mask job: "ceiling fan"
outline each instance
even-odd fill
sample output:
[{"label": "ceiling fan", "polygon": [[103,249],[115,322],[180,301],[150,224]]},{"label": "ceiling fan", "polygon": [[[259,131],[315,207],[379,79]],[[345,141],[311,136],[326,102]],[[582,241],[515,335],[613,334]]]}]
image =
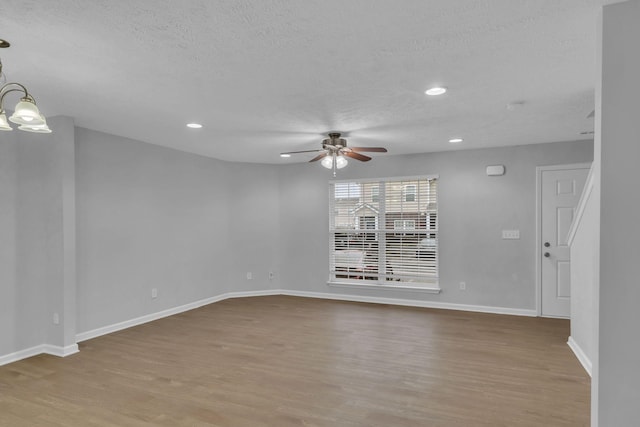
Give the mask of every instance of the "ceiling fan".
[{"label": "ceiling fan", "polygon": [[344,167],[348,164],[347,157],[365,162],[371,160],[371,157],[359,153],[362,152],[387,152],[387,149],[382,147],[347,147],[347,140],[341,137],[341,133],[337,132],[330,132],[327,139],[322,140],[322,149],[312,150],[297,151],[281,153],[281,156],[288,157],[293,154],[316,152],[321,153],[309,161],[310,162],[321,160],[321,165],[328,169],[333,169],[335,177],[336,173],[336,169],[340,169]]}]

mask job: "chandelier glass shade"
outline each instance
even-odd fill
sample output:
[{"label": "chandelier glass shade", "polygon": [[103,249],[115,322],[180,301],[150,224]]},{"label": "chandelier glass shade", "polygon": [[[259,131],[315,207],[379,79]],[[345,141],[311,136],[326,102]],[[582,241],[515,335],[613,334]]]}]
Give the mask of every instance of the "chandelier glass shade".
[{"label": "chandelier glass shade", "polygon": [[[6,83],[0,87],[0,131],[12,131],[13,129],[9,122],[19,125],[18,129],[24,131],[38,133],[52,133],[51,129],[47,126],[46,119],[40,112],[33,97],[23,85],[19,83]],[[5,99],[8,94],[15,92],[23,94],[14,109],[14,113],[7,119],[6,113],[4,106]],[[2,64],[0,60],[0,78],[2,75]]]}]

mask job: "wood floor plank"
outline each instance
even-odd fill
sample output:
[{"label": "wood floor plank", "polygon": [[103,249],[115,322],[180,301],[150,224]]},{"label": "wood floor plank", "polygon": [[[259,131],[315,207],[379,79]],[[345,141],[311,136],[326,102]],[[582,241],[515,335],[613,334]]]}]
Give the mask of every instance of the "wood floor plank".
[{"label": "wood floor plank", "polygon": [[566,344],[569,331],[569,321],[276,296],[228,300],[81,343],[80,353],[64,358],[42,355],[0,367],[0,427],[53,426],[222,426],[227,427],[260,426],[385,426],[466,426],[589,426],[590,380]]}]

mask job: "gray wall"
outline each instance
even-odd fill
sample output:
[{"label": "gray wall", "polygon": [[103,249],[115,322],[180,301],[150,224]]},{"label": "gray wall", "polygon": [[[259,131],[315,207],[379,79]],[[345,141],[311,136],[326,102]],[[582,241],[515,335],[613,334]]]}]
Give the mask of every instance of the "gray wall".
[{"label": "gray wall", "polygon": [[22,319],[18,319],[18,314],[15,308],[21,298],[17,279],[16,262],[16,242],[17,162],[17,148],[15,132],[1,132],[0,137],[0,356],[41,343],[36,339],[28,339],[23,344],[19,336],[21,327],[19,323]]},{"label": "gray wall", "polygon": [[[263,165],[235,163],[229,166],[230,172],[224,184],[229,186],[229,223],[224,225],[230,230],[229,241],[229,251],[232,255],[229,262],[228,291],[250,291],[280,288],[279,272],[280,268],[280,258],[278,242],[280,241],[278,167],[273,165]],[[253,279],[247,280],[247,273],[251,273]],[[269,275],[270,271],[273,274],[271,280]]]},{"label": "gray wall", "polygon": [[[596,46],[596,59],[597,69],[595,87],[594,144],[594,157],[589,178],[581,201],[584,205],[584,212],[581,220],[577,225],[573,242],[571,244],[571,336],[574,343],[587,359],[586,364],[591,364],[591,415],[592,425],[597,425],[598,415],[598,347],[600,255],[600,217],[601,195],[601,126],[602,110],[601,106],[602,86],[602,14],[600,14],[597,24],[598,42]],[[590,184],[592,189],[588,191]]]},{"label": "gray wall", "polygon": [[605,7],[603,21],[601,119],[601,204],[599,322],[599,362],[598,377],[594,384],[597,389],[598,425],[605,427],[637,425],[640,412],[638,405],[640,401],[640,341],[638,337],[640,290],[638,275],[640,228],[638,221],[640,209],[640,193],[637,186],[640,151],[640,110],[637,103],[640,98],[640,57],[637,52],[640,38],[640,1],[634,0]]},{"label": "gray wall", "polygon": [[[305,163],[287,166],[228,163],[76,127],[68,119],[61,122],[50,147],[10,138],[2,140],[4,182],[0,188],[14,202],[5,204],[0,219],[0,230],[8,237],[0,245],[0,256],[15,268],[2,273],[7,280],[0,290],[5,306],[0,355],[48,342],[65,347],[75,332],[82,333],[229,292],[276,289],[421,299],[472,305],[527,309],[535,309],[535,166],[591,161],[592,145],[586,141],[406,156],[378,156],[369,164],[352,163],[338,178],[360,178],[436,174],[440,175],[441,295],[328,289],[327,183],[332,178],[328,170]],[[486,177],[484,168],[490,164],[505,164],[508,172],[504,177]],[[501,229],[521,230],[521,240],[505,241],[500,238]],[[63,326],[51,326],[52,312],[60,312]],[[67,175],[75,154],[75,181]],[[467,291],[458,291],[458,281],[467,281]],[[151,288],[158,288],[158,298],[151,299]],[[75,153],[67,143],[75,136]],[[75,217],[68,211],[75,204]]]},{"label": "gray wall", "polygon": [[[73,120],[67,117],[57,117],[50,120],[54,131],[49,137],[50,141],[45,145],[37,135],[24,134],[38,140],[34,145],[34,152],[39,153],[48,172],[42,188],[43,192],[36,196],[40,207],[38,211],[45,228],[46,244],[45,250],[46,256],[46,288],[42,295],[45,300],[45,307],[42,314],[46,337],[45,343],[61,347],[75,346],[76,325],[75,276],[76,272],[75,265],[76,258],[75,245],[75,208],[74,125]],[[54,325],[53,318],[55,312],[60,322]],[[20,191],[20,194],[27,194],[32,197],[29,191]],[[27,269],[32,269],[31,262]]]},{"label": "gray wall", "polygon": [[[599,274],[599,221],[600,203],[599,189],[594,185],[589,193],[582,196],[587,198],[580,203],[585,203],[583,213],[576,230],[571,246],[571,338],[578,347],[577,351],[582,352],[587,359],[586,368],[590,367],[592,375],[594,356],[596,349],[595,338],[595,330],[596,326],[595,317],[596,306],[594,298]],[[600,179],[594,176],[595,169],[591,169],[589,180]]]},{"label": "gray wall", "polygon": [[[2,201],[0,207],[0,256],[2,260],[0,278],[0,356],[46,344],[64,347],[75,343],[73,287],[73,261],[75,255],[72,242],[73,232],[64,228],[64,219],[73,209],[73,188],[65,187],[64,177],[72,174],[73,123],[69,118],[57,117],[49,120],[49,124],[55,133],[51,135],[42,135],[19,132],[3,132],[0,136],[0,150],[2,159],[0,165],[0,192]],[[55,311],[59,314],[61,323],[53,326],[52,316]],[[72,309],[70,322],[65,325],[65,313]]]},{"label": "gray wall", "polygon": [[[286,264],[282,274],[283,288],[315,292],[349,293],[354,295],[430,300],[450,303],[535,310],[535,240],[536,166],[571,163],[591,162],[594,147],[590,141],[580,141],[489,149],[455,151],[407,156],[378,156],[368,164],[352,161],[347,168],[338,171],[338,179],[403,176],[430,174],[439,174],[440,286],[443,292],[438,295],[407,291],[372,290],[329,288],[326,283],[328,275],[328,181],[332,179],[331,172],[316,165],[298,164],[283,167],[280,174],[280,226],[282,230],[281,257]],[[506,175],[499,177],[486,177],[485,167],[494,164],[506,165]],[[501,240],[502,229],[520,229],[520,240]],[[459,281],[466,281],[466,291],[459,291]]]},{"label": "gray wall", "polygon": [[[49,261],[47,254],[47,207],[45,201],[53,175],[51,160],[53,156],[53,146],[31,138],[27,135],[18,134],[16,153],[16,169],[17,183],[15,204],[16,224],[16,262],[15,266],[17,291],[16,305],[13,310],[16,320],[18,349],[27,348],[44,342],[46,299]],[[55,283],[57,271],[52,271],[52,278]]]},{"label": "gray wall", "polygon": [[[233,291],[264,289],[269,286],[268,272],[276,268],[277,254],[272,248],[278,237],[277,175],[275,166],[233,164],[80,128],[76,131],[78,279],[78,329],[80,333]],[[151,299],[152,288],[158,289],[158,298]],[[247,281],[245,272],[252,272],[255,278]]]}]

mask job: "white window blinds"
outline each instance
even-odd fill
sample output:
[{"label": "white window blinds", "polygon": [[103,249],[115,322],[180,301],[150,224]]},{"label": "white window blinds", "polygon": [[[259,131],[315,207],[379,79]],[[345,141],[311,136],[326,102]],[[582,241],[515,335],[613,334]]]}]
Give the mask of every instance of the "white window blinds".
[{"label": "white window blinds", "polygon": [[380,283],[390,285],[395,283],[432,284],[438,280],[438,252],[437,177],[426,177],[334,182],[330,184],[329,214],[330,254],[330,276],[332,281]]}]

